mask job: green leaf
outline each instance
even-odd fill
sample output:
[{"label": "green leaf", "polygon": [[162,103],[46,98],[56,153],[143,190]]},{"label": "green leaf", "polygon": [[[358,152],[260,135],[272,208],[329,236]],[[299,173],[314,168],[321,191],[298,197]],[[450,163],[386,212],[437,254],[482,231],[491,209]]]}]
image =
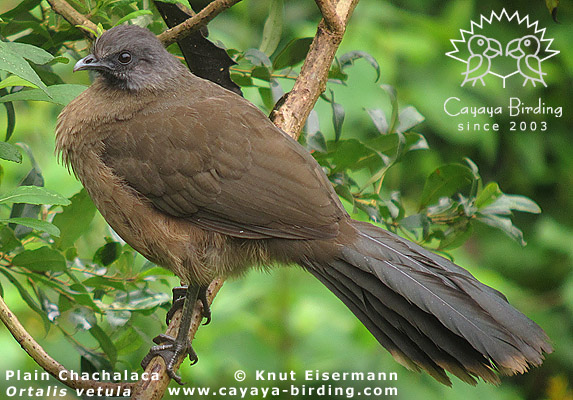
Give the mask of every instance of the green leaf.
[{"label": "green leaf", "polygon": [[94,255],[93,260],[94,262],[104,266],[108,266],[118,259],[122,252],[122,245],[117,242],[109,242],[103,246],[98,249]]},{"label": "green leaf", "polygon": [[0,89],[2,89],[8,87],[21,86],[34,88],[38,88],[37,86],[30,82],[18,76],[14,75],[11,75],[4,79],[5,80],[0,81]]},{"label": "green leaf", "polygon": [[489,205],[501,196],[503,195],[502,191],[500,190],[499,185],[495,182],[490,182],[479,192],[476,198],[475,204],[478,209],[481,209]]},{"label": "green leaf", "polygon": [[376,169],[383,165],[380,155],[376,154],[372,149],[356,139],[349,139],[345,140],[340,140],[337,142],[329,141],[328,146],[329,152],[325,155],[317,154],[317,159],[322,159],[324,156],[330,158],[333,165],[333,169],[330,173],[336,173],[346,169],[357,170],[367,167],[375,168]]},{"label": "green leaf", "polygon": [[[365,142],[366,145],[374,150],[389,156],[400,157],[406,152],[412,150],[427,149],[428,147],[427,143],[422,135],[409,132],[402,135],[402,134],[395,133],[378,136]],[[399,154],[399,149],[401,136],[405,139],[405,144],[404,142],[402,150]]]},{"label": "green leaf", "polygon": [[[80,361],[80,368],[82,372],[87,372],[88,374],[92,374],[95,372],[99,372],[104,370],[109,371],[113,370],[113,366],[111,364],[101,353],[97,353],[75,343],[75,346],[78,352],[81,356]],[[83,396],[86,398],[88,396]]]},{"label": "green leaf", "polygon": [[251,62],[255,66],[263,66],[268,68],[272,66],[272,64],[269,58],[266,54],[255,48],[247,49],[244,54],[244,58]]},{"label": "green leaf", "polygon": [[231,78],[235,83],[241,87],[246,87],[253,86],[253,81],[251,77],[242,73],[231,73]]},{"label": "green leaf", "polygon": [[345,83],[348,79],[348,75],[343,71],[340,63],[337,57],[335,57],[331,66],[328,74],[328,78],[329,82],[333,82],[339,84],[345,84]]},{"label": "green leaf", "polygon": [[[42,90],[46,90],[47,88],[40,78],[32,68],[23,56],[14,51],[15,48],[14,43],[9,43],[0,41],[0,69],[9,72],[22,78],[34,84]],[[28,56],[33,58],[36,56],[28,54]],[[26,46],[35,47],[30,45],[24,45]]]},{"label": "green leaf", "polygon": [[41,287],[35,286],[37,296],[40,302],[42,309],[46,315],[49,321],[54,322],[56,318],[58,318],[61,314],[59,309],[57,305],[52,302],[45,292]]},{"label": "green leaf", "polygon": [[450,197],[473,182],[473,174],[470,168],[460,164],[447,164],[436,169],[426,180],[422,194],[420,208],[421,209],[435,202],[442,197]]},{"label": "green leaf", "polygon": [[269,15],[264,24],[262,40],[259,50],[269,56],[275,51],[280,41],[282,33],[284,18],[284,7],[283,0],[271,0]]},{"label": "green leaf", "polygon": [[342,70],[349,66],[353,65],[355,61],[359,59],[363,59],[367,61],[375,70],[377,75],[375,81],[378,81],[380,78],[380,67],[378,63],[374,57],[368,53],[363,51],[352,51],[347,53],[346,53],[339,57],[339,62]]},{"label": "green leaf", "polygon": [[384,135],[388,133],[389,126],[384,113],[381,109],[366,109],[366,110],[375,126],[379,133]]},{"label": "green leaf", "polygon": [[44,188],[36,186],[20,186],[11,192],[5,195],[0,198],[0,204],[5,203],[19,203],[36,204],[59,205],[66,205],[70,204],[70,201],[61,195],[57,193]]},{"label": "green leaf", "polygon": [[46,221],[32,218],[27,218],[23,217],[25,218],[20,218],[0,219],[0,222],[9,223],[13,223],[29,227],[34,229],[38,231],[45,232],[53,236],[58,237],[60,234],[60,230],[55,226],[51,223]]},{"label": "green leaf", "polygon": [[251,73],[251,77],[263,80],[269,82],[271,78],[271,74],[270,69],[264,66],[258,66],[253,69]]},{"label": "green leaf", "polygon": [[116,364],[117,358],[117,350],[115,346],[109,336],[97,325],[93,325],[89,331],[92,336],[97,340],[105,354],[107,355],[112,365]]},{"label": "green leaf", "polygon": [[398,119],[398,104],[397,93],[394,87],[384,84],[379,86],[388,94],[390,99],[392,111],[388,131],[390,133],[394,133]]},{"label": "green leaf", "polygon": [[11,9],[0,15],[0,17],[7,20],[12,19],[20,15],[20,14],[24,14],[29,11],[38,6],[38,0],[23,0],[15,7]]},{"label": "green leaf", "polygon": [[18,163],[22,163],[22,155],[18,147],[13,145],[9,143],[0,141],[0,158],[10,161]]},{"label": "green leaf", "polygon": [[86,89],[87,87],[83,85],[69,84],[59,84],[57,85],[53,85],[41,90],[39,89],[25,89],[15,93],[0,97],[0,102],[25,101],[45,101],[65,106]]},{"label": "green leaf", "polygon": [[64,207],[62,212],[58,214],[54,217],[53,224],[59,228],[61,232],[60,238],[56,242],[56,246],[61,249],[65,249],[71,247],[79,237],[87,231],[91,222],[95,216],[96,208],[86,191],[83,189],[73,196],[69,205]]},{"label": "green leaf", "polygon": [[116,297],[116,301],[119,301],[128,304],[129,308],[140,311],[151,310],[156,308],[171,301],[170,296],[165,293],[154,293],[148,290],[135,290],[128,293],[119,293]]},{"label": "green leaf", "polygon": [[[30,148],[26,145],[20,144],[25,152],[26,152],[30,161],[31,161],[32,167],[24,179],[20,182],[19,186],[44,186],[44,180],[38,165],[35,160]],[[42,206],[40,205],[27,204],[23,203],[14,203],[10,213],[10,218],[17,218],[21,217],[37,219]],[[14,229],[14,233],[16,237],[21,238],[29,234],[33,229],[20,225],[15,225],[13,224],[9,226]]]},{"label": "green leaf", "polygon": [[305,38],[299,38],[291,41],[278,53],[273,62],[273,69],[280,70],[288,67],[292,67],[303,61],[307,54],[313,40],[310,36]]},{"label": "green leaf", "polygon": [[16,42],[6,42],[6,44],[10,50],[35,64],[39,65],[43,65],[48,63],[56,59],[52,55],[43,49],[29,44]]},{"label": "green leaf", "polygon": [[464,229],[457,229],[452,233],[445,236],[440,242],[439,249],[442,250],[452,250],[462,245],[469,239],[473,232],[473,228],[471,224],[468,223]]},{"label": "green leaf", "polygon": [[[89,310],[87,310],[88,316],[93,314],[93,310],[101,313],[102,311],[98,305],[94,302],[91,295],[83,284],[75,283],[70,286],[68,292],[74,299],[78,304],[89,307]],[[86,322],[93,326],[93,322],[89,321]]]},{"label": "green leaf", "polygon": [[192,9],[189,2],[186,0],[157,0],[155,1],[160,1],[164,3],[175,4],[180,4],[188,8],[188,9]]},{"label": "green leaf", "polygon": [[64,256],[58,251],[46,246],[33,250],[27,250],[15,256],[12,261],[13,265],[24,267],[36,271],[44,272],[45,271],[64,271],[66,268],[66,262]]},{"label": "green leaf", "polygon": [[0,268],[0,272],[16,287],[21,297],[28,306],[34,311],[41,316],[44,322],[44,326],[48,331],[50,323],[45,314],[39,305],[17,279],[11,274],[7,272],[4,268]]},{"label": "green leaf", "polygon": [[[6,128],[5,141],[8,141],[11,137],[15,129],[16,118],[15,113],[14,106],[12,102],[6,102],[4,103],[3,103],[6,109],[7,121]],[[6,90],[1,89],[3,90],[0,90],[0,94]]]},{"label": "green leaf", "polygon": [[332,117],[333,125],[335,133],[335,141],[338,141],[340,139],[342,132],[342,126],[344,121],[345,115],[345,111],[343,105],[339,104],[334,101],[334,93],[330,92],[332,93],[332,99],[331,103],[332,109]]},{"label": "green leaf", "polygon": [[[135,353],[144,344],[141,335],[132,327],[127,327],[123,334],[117,339],[114,342],[118,350],[118,353],[124,355],[129,355]],[[122,325],[109,321],[109,310],[106,314],[109,323],[113,326],[122,326],[126,323],[120,324]]]},{"label": "green leaf", "polygon": [[319,120],[317,112],[314,110],[312,110],[309,115],[305,124],[305,135],[301,136],[305,142],[305,146],[311,151],[318,151],[322,153],[327,152],[327,145],[324,136],[320,130]]},{"label": "green leaf", "polygon": [[22,245],[20,241],[16,237],[13,230],[5,226],[0,229],[0,252],[7,253],[11,252]]},{"label": "green leaf", "polygon": [[511,214],[511,210],[533,213],[537,214],[542,212],[541,211],[540,207],[532,200],[524,196],[503,194],[493,202],[479,211],[485,214]]},{"label": "green leaf", "polygon": [[476,215],[478,220],[488,225],[499,229],[521,245],[521,246],[525,246],[527,244],[523,238],[523,232],[513,225],[512,221],[508,218],[490,214],[484,214],[478,213]]},{"label": "green leaf", "polygon": [[268,87],[262,87],[262,86],[257,88],[264,105],[267,110],[271,110],[274,106],[274,101],[273,101],[271,89]]},{"label": "green leaf", "polygon": [[126,290],[125,285],[123,281],[114,280],[101,276],[94,276],[82,281],[82,284],[87,287],[100,288],[105,288],[110,287],[115,289],[124,291]]},{"label": "green leaf", "polygon": [[400,224],[403,228],[413,232],[420,229],[425,233],[429,228],[429,224],[430,222],[428,217],[422,213],[417,214],[413,214],[400,220]]},{"label": "green leaf", "polygon": [[114,27],[122,24],[130,20],[134,19],[143,15],[153,15],[152,11],[148,10],[137,10],[128,14],[123,17],[117,22],[114,25]]},{"label": "green leaf", "polygon": [[419,113],[414,106],[408,106],[401,111],[398,118],[398,125],[395,131],[403,133],[409,130],[423,122],[425,120],[424,116]]}]

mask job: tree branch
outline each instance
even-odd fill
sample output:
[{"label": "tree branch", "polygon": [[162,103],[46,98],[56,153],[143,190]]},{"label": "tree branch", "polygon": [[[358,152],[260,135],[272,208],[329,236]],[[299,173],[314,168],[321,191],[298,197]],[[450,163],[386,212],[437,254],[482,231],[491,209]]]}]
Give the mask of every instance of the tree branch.
[{"label": "tree branch", "polygon": [[215,0],[209,4],[194,16],[190,18],[178,25],[173,27],[158,35],[159,40],[166,46],[167,46],[179,40],[184,38],[194,31],[205,25],[218,15],[218,14],[242,0]]},{"label": "tree branch", "polygon": [[[320,95],[326,88],[326,83],[328,79],[328,73],[336,52],[345,32],[348,21],[359,0],[339,0],[335,7],[330,0],[316,0],[321,10],[325,10],[326,14],[318,26],[317,33],[311,45],[299,75],[292,90],[281,99],[271,114],[272,121],[287,133],[295,138],[299,136],[309,115]],[[337,26],[336,18],[342,25],[333,31],[329,25]],[[331,15],[333,11],[337,18]]]},{"label": "tree branch", "polygon": [[95,37],[92,32],[97,32],[97,25],[92,22],[86,17],[80,13],[71,6],[64,0],[47,0],[51,7],[53,11],[60,15],[74,27],[84,27],[89,29],[80,29],[84,34],[88,38],[93,40]]},{"label": "tree branch", "polygon": [[[73,389],[95,389],[99,388],[111,390],[115,393],[122,393],[127,390],[131,391],[135,383],[131,382],[113,383],[90,380],[75,380],[69,379],[69,371],[61,364],[48,355],[47,353],[34,339],[25,329],[17,318],[7,306],[2,297],[0,297],[0,319],[25,351],[30,355],[38,365],[65,385]],[[64,376],[63,380],[60,376]]]},{"label": "tree branch", "polygon": [[324,20],[329,29],[334,33],[343,34],[345,29],[345,25],[340,18],[337,13],[334,6],[332,0],[315,0],[316,3],[320,10]]}]

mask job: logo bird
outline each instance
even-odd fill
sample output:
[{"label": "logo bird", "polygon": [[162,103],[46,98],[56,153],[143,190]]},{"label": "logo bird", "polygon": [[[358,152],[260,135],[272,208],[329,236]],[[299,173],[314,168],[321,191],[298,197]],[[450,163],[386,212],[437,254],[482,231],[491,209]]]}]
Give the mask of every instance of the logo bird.
[{"label": "logo bird", "polygon": [[479,80],[484,87],[485,85],[483,78],[491,71],[491,60],[496,57],[502,54],[501,45],[497,40],[480,35],[473,35],[468,42],[468,49],[471,55],[468,59],[466,72],[462,73],[465,77],[461,86],[464,86],[466,83],[471,82],[473,87]]},{"label": "logo bird", "polygon": [[[506,55],[515,58],[517,61],[517,70],[525,79],[523,85],[524,87],[529,81],[535,87],[537,81],[547,87],[542,76],[547,74],[541,71],[541,61],[538,55],[540,51],[540,43],[538,38],[532,35],[528,35],[521,38],[514,39],[507,44],[506,49]],[[525,49],[528,49],[530,54],[526,54]]]}]

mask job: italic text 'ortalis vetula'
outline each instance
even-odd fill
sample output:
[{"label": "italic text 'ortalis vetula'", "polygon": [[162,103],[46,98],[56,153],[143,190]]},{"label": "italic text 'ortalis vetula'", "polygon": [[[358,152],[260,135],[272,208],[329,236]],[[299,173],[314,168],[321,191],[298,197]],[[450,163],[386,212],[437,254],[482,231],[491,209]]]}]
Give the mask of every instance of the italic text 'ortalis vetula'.
[{"label": "italic text 'ortalis vetula'", "polygon": [[493,383],[500,381],[495,371],[505,374],[521,373],[542,363],[544,352],[552,352],[547,336],[539,326],[510,305],[501,293],[477,281],[470,273],[446,259],[371,224],[355,221],[347,214],[322,169],[304,148],[273,124],[260,110],[243,98],[211,82],[192,75],[181,62],[167,52],[150,31],[134,26],[118,26],[103,34],[94,44],[93,53],[76,63],[75,70],[97,70],[96,82],[62,110],[57,128],[57,151],[80,179],[109,225],[130,245],[148,259],[176,273],[189,287],[184,298],[182,330],[177,338],[161,336],[147,358],[160,354],[167,362],[170,376],[179,379],[173,370],[173,360],[185,353],[195,356],[187,337],[190,310],[205,286],[215,278],[236,275],[255,265],[298,264],[317,278],[346,305],[395,359],[409,368],[425,370],[440,382],[450,384],[445,370],[471,384],[478,377]]}]

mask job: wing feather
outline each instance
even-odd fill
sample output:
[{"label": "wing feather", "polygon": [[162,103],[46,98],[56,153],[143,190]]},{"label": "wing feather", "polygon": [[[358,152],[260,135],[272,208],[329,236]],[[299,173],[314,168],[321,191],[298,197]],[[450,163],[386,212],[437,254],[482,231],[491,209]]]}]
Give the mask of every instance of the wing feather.
[{"label": "wing feather", "polygon": [[204,228],[242,238],[273,238],[314,239],[335,237],[338,233],[338,222],[345,213],[324,173],[305,150],[275,126],[254,106],[239,96],[209,83],[210,91],[189,93],[185,98],[163,100],[174,104],[141,113],[134,120],[120,121],[116,124],[122,133],[105,138],[102,159],[120,177],[162,211],[173,216],[185,218]]}]

